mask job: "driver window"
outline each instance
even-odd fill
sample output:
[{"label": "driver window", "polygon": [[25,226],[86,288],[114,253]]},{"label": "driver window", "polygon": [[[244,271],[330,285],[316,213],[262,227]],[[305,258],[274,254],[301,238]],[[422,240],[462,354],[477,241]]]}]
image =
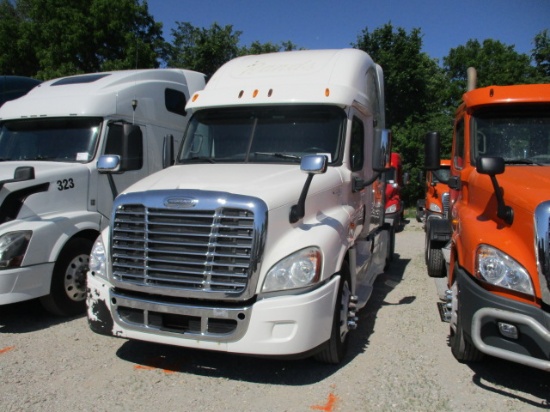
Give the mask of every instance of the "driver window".
[{"label": "driver window", "polygon": [[460,120],[457,124],[455,128],[455,136],[453,150],[453,162],[454,166],[458,169],[462,169],[464,160],[464,121]]}]

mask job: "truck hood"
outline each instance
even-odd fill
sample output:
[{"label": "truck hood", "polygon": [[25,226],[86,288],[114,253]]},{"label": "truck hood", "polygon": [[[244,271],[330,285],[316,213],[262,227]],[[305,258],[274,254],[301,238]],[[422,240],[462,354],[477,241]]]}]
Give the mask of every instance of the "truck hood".
[{"label": "truck hood", "polygon": [[[301,171],[299,165],[263,164],[247,164],[214,164],[176,165],[149,176],[128,188],[124,193],[158,190],[185,190],[183,189],[217,191],[255,197],[262,199],[270,210],[271,209],[297,202],[307,177],[306,173]],[[317,192],[342,183],[342,178],[337,169],[328,167],[326,174],[314,176],[310,187],[309,194],[313,194]]]},{"label": "truck hood", "polygon": [[[0,191],[0,214],[13,207],[20,208],[16,217],[21,218],[46,214],[54,214],[61,211],[68,212],[87,208],[89,179],[90,173],[87,165],[76,163],[16,161],[0,163],[0,181],[13,179],[16,168],[22,166],[33,166],[35,171],[35,179],[17,182],[5,183]],[[20,205],[21,200],[24,204]]]},{"label": "truck hood", "polygon": [[[504,173],[496,176],[499,185],[503,190],[504,197],[506,204],[518,206],[528,211],[532,212],[537,205],[544,201],[550,200],[550,196],[547,189],[550,185],[550,166],[529,166],[507,165]],[[484,186],[486,191],[493,192],[491,182],[488,176],[477,175],[477,179],[482,179],[479,185]]]}]

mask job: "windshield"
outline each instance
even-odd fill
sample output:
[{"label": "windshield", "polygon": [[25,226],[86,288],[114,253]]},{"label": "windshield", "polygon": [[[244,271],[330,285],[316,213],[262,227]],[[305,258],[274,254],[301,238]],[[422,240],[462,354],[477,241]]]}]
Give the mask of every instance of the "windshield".
[{"label": "windshield", "polygon": [[178,163],[203,162],[226,162],[299,163],[302,156],[308,154],[326,154],[330,164],[339,160],[339,154],[346,121],[345,111],[336,107],[328,106],[270,106],[263,107],[221,108],[201,110],[195,113],[189,124],[178,159]]},{"label": "windshield", "polygon": [[527,105],[515,106],[509,107],[498,107],[476,113],[472,123],[472,131],[474,138],[474,159],[480,156],[495,156],[502,157],[509,164],[550,164],[550,105]]},{"label": "windshield", "polygon": [[444,183],[448,182],[448,181],[450,177],[450,168],[451,167],[447,166],[446,167],[442,167],[432,173],[432,183],[437,183],[441,182]]},{"label": "windshield", "polygon": [[98,136],[101,119],[94,118],[76,119],[60,118],[56,119],[31,119],[7,121],[0,125],[0,161],[25,160],[32,160],[66,162],[78,162],[85,163],[90,161],[93,157]]}]

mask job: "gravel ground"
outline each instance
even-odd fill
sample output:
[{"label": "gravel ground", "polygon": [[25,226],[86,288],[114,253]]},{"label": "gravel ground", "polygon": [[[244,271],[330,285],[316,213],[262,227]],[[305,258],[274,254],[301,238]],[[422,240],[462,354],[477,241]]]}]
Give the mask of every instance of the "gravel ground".
[{"label": "gravel ground", "polygon": [[249,358],[221,353],[205,352],[105,337],[90,332],[85,317],[62,319],[47,315],[35,301],[0,307],[0,411],[150,411],[156,408],[166,411],[519,411],[550,409],[550,377],[548,373],[495,359],[486,359],[482,364],[459,364],[453,357],[448,346],[448,325],[440,321],[436,306],[437,292],[435,282],[427,276],[423,258],[424,234],[419,224],[412,218],[396,238],[396,258],[388,271],[377,279],[375,291],[367,306],[359,314],[359,327],[350,335],[350,349],[346,361],[338,366],[323,365],[310,359],[291,361]]}]

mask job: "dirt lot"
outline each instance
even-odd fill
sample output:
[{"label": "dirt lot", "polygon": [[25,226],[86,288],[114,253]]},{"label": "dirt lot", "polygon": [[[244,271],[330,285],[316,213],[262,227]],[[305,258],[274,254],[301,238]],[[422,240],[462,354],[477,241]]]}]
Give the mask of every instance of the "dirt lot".
[{"label": "dirt lot", "polygon": [[320,364],[310,359],[289,361],[248,358],[221,353],[203,352],[105,337],[90,332],[85,317],[62,319],[47,315],[35,301],[0,307],[0,411],[150,411],[155,409],[165,411],[508,411],[528,411],[550,408],[550,377],[548,373],[495,359],[488,359],[480,364],[464,365],[454,360],[447,344],[449,325],[441,322],[436,308],[437,294],[434,281],[427,276],[423,258],[424,234],[419,224],[411,220],[397,236],[396,259],[388,272],[378,278],[374,295],[366,308],[359,313],[359,327],[351,334],[350,349],[346,361],[337,367]]}]

